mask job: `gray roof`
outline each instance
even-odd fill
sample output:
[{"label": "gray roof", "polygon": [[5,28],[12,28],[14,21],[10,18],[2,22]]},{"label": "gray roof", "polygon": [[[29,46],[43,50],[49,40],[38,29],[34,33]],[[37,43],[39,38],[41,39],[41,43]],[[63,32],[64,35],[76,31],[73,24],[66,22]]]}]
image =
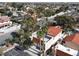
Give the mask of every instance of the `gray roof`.
[{"label": "gray roof", "polygon": [[4,54],[4,56],[31,56],[29,54],[19,50],[13,49],[9,51]]}]

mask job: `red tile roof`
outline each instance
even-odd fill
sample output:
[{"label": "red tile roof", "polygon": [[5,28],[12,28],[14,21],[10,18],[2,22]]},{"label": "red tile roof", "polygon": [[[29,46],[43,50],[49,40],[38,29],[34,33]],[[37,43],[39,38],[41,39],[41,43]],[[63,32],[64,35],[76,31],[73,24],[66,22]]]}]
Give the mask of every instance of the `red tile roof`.
[{"label": "red tile roof", "polygon": [[50,26],[48,29],[47,35],[48,34],[55,37],[55,36],[61,32],[63,30],[58,26]]},{"label": "red tile roof", "polygon": [[66,42],[67,42],[71,41],[79,45],[79,33],[75,33],[75,34],[68,36],[63,40]]}]

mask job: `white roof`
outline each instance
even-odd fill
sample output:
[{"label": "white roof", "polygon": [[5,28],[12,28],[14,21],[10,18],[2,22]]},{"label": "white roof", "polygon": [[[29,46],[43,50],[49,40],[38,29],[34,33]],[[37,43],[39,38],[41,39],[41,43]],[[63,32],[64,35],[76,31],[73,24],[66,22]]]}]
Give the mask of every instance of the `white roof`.
[{"label": "white roof", "polygon": [[10,26],[12,27],[8,26],[4,27],[0,29],[0,32],[9,33],[9,32],[13,32],[20,29],[21,25],[13,25],[15,26]]},{"label": "white roof", "polygon": [[56,16],[60,16],[64,14],[65,14],[65,12],[61,12],[57,14],[56,14],[53,16],[48,17],[48,19],[55,18]]},{"label": "white roof", "polygon": [[56,39],[53,39],[56,37],[52,37],[49,41],[45,43],[45,51],[46,51],[52,46],[50,45],[54,45],[59,39],[60,38]]},{"label": "white roof", "polygon": [[61,13],[56,14],[60,16],[61,15],[65,14],[65,12],[59,12]]},{"label": "white roof", "polygon": [[37,21],[40,21],[41,19],[42,18],[37,18]]},{"label": "white roof", "polygon": [[49,39],[48,38],[44,38],[44,40],[46,43]]},{"label": "white roof", "polygon": [[79,31],[79,28],[75,28],[75,30]]},{"label": "white roof", "polygon": [[68,47],[66,47],[60,44],[57,44],[55,48],[56,49],[57,49],[64,52],[74,56],[76,56],[78,52],[77,50],[72,49]]},{"label": "white roof", "polygon": [[44,20],[47,18],[45,17],[40,17],[42,18],[37,18],[37,21]]},{"label": "white roof", "polygon": [[18,16],[18,15],[14,10],[13,14],[14,16]]}]

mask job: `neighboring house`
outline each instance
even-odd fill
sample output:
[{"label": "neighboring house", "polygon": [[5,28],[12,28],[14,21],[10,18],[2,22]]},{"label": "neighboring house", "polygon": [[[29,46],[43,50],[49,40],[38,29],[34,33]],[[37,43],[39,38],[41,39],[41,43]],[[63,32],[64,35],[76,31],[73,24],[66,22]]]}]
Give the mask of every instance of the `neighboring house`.
[{"label": "neighboring house", "polygon": [[55,47],[55,54],[53,55],[58,56],[76,56],[78,53],[78,51],[65,46],[60,44],[57,44]]},{"label": "neighboring house", "polygon": [[0,2],[0,7],[4,7],[2,6],[6,5],[6,3]]},{"label": "neighboring house", "polygon": [[6,16],[0,16],[0,27],[4,27],[8,25],[11,25],[13,23],[10,21],[10,17]]},{"label": "neighboring house", "polygon": [[16,32],[20,30],[21,26],[22,25],[15,25],[11,26],[8,26],[0,29],[0,45],[5,43],[5,40],[9,38],[10,39],[12,39],[12,35],[11,34],[12,32]]},{"label": "neighboring house", "polygon": [[14,47],[19,45],[15,43],[12,45],[11,44],[0,46],[0,54],[3,55],[10,50],[14,48],[16,48]]},{"label": "neighboring house", "polygon": [[55,49],[56,53],[55,51],[55,55],[62,56],[71,56],[69,55],[74,56],[79,56],[79,33],[76,33],[65,37],[61,44],[58,44]]},{"label": "neighboring house", "polygon": [[0,2],[0,10],[4,10],[6,5],[6,3]]},{"label": "neighboring house", "polygon": [[62,30],[60,26],[50,26],[48,29],[47,35],[46,35],[44,39],[45,45],[45,51],[46,51],[59,40],[61,39],[62,35]]},{"label": "neighboring house", "polygon": [[27,14],[23,15],[21,15],[22,13],[21,12],[17,12],[18,16],[14,16],[14,14],[11,18],[11,20],[20,21],[22,21],[30,18],[31,16]]},{"label": "neighboring house", "polygon": [[[79,50],[79,33],[74,33],[76,34],[73,34],[69,36],[68,36],[64,39],[62,43],[65,45],[73,49],[78,50]],[[63,43],[63,42],[64,42],[65,43]]]},{"label": "neighboring house", "polygon": [[4,45],[5,46],[0,47],[0,54],[6,56],[31,56],[27,53],[23,52],[24,48],[23,50],[23,47],[21,47],[17,44],[15,43],[12,45],[9,44],[8,46]]},{"label": "neighboring house", "polygon": [[20,29],[21,25],[17,24],[12,24],[12,21],[9,20],[11,19],[7,16],[0,16],[0,45],[5,43],[5,40],[9,38],[12,38],[11,33],[14,32],[18,31]]}]

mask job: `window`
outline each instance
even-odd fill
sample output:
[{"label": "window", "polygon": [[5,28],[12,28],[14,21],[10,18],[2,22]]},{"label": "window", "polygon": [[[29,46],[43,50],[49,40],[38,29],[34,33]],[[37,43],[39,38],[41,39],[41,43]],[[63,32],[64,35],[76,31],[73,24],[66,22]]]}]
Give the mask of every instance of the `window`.
[{"label": "window", "polygon": [[50,40],[52,38],[46,35],[45,38],[49,39]]},{"label": "window", "polygon": [[47,35],[45,35],[45,41],[47,42],[53,37],[51,37]]}]

